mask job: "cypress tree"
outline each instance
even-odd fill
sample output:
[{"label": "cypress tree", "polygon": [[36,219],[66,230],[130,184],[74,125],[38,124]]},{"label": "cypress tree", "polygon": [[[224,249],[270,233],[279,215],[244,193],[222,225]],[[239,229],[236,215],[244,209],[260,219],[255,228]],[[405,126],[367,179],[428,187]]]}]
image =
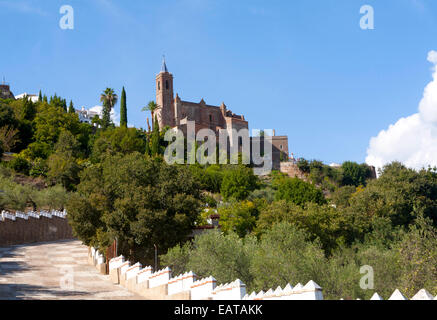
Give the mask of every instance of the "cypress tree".
[{"label": "cypress tree", "polygon": [[157,118],[155,118],[155,122],[154,122],[151,145],[151,155],[154,156],[159,154],[159,124]]},{"label": "cypress tree", "polygon": [[146,135],[146,140],[145,155],[151,156],[150,155],[150,143],[149,139],[150,140],[148,135]]},{"label": "cypress tree", "polygon": [[41,90],[40,89],[39,94],[38,101],[41,102],[43,101],[42,94]]},{"label": "cypress tree", "polygon": [[62,99],[64,100],[61,100],[62,107],[64,110],[64,112],[67,112],[68,111],[67,106],[66,99]]},{"label": "cypress tree", "polygon": [[71,99],[70,102],[68,110],[69,113],[74,113],[75,112],[74,107]]},{"label": "cypress tree", "polygon": [[43,100],[45,103],[48,103],[48,99],[46,95],[44,95]]},{"label": "cypress tree", "polygon": [[120,107],[120,127],[124,127],[127,128],[127,110],[126,99],[126,95],[125,88],[123,87],[121,96]]}]

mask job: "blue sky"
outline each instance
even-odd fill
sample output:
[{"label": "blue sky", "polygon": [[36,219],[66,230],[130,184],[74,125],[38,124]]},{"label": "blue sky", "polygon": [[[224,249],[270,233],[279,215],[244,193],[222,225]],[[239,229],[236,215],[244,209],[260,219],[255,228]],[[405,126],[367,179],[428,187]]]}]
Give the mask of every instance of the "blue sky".
[{"label": "blue sky", "polygon": [[[429,51],[437,48],[437,0],[295,0],[291,1],[231,0],[124,1],[118,0],[0,0],[0,76],[5,76],[15,95],[23,92],[37,93],[40,89],[49,96],[55,93],[75,102],[75,107],[92,107],[99,104],[99,95],[107,87],[114,88],[119,95],[123,85],[127,90],[128,122],[138,127],[145,127],[145,114],[139,110],[149,101],[155,99],[155,75],[160,71],[161,57],[165,54],[168,67],[175,77],[174,88],[182,99],[197,102],[203,98],[208,104],[219,105],[222,101],[235,113],[244,114],[252,129],[275,129],[278,135],[289,135],[289,150],[302,158],[322,160],[327,163],[349,160],[364,162],[369,140],[398,119],[415,113],[425,86],[431,79],[431,66],[426,58]],[[361,5],[372,5],[375,12],[375,30],[362,30],[359,25]],[[75,30],[61,30],[59,8],[66,3],[74,8]]]}]

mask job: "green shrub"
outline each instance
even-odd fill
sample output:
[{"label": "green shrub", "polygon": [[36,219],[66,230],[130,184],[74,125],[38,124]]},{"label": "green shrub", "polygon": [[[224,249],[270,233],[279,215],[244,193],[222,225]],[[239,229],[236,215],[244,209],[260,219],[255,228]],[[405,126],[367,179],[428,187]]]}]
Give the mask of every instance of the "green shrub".
[{"label": "green shrub", "polygon": [[25,159],[23,157],[17,156],[9,162],[9,167],[15,171],[27,175],[29,174],[29,171],[31,167],[30,163]]}]

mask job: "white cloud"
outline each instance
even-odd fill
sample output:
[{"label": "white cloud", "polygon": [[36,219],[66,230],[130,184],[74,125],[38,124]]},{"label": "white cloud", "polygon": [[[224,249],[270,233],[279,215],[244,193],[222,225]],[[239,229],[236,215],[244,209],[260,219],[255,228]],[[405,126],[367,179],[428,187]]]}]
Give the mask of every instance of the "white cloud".
[{"label": "white cloud", "polygon": [[389,128],[380,132],[377,137],[371,138],[367,152],[366,163],[375,167],[380,168],[384,165],[393,161],[399,161],[409,167],[416,169],[426,168],[429,166],[437,166],[437,51],[431,51],[428,55],[428,61],[433,64],[433,80],[428,84],[424,90],[423,97],[419,104],[418,110],[419,112],[408,117],[399,119],[395,124],[389,126]]},{"label": "white cloud", "polygon": [[[114,108],[113,107],[110,114],[112,122],[116,125],[119,126],[120,122],[120,115],[116,112]],[[88,110],[99,113],[101,116],[103,113],[103,107],[101,106],[95,106],[91,108]]]}]

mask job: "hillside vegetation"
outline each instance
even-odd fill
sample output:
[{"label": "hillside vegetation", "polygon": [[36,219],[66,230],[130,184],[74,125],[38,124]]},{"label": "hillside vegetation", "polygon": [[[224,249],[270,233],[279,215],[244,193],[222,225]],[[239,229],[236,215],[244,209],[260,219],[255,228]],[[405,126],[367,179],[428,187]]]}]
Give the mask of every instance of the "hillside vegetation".
[{"label": "hillside vegetation", "polygon": [[[131,260],[153,265],[155,244],[159,250],[161,266],[170,265],[176,273],[191,270],[201,276],[214,275],[219,282],[229,282],[238,278],[247,284],[249,290],[259,290],[312,279],[322,286],[327,299],[352,298],[368,298],[376,291],[382,295],[391,293],[396,288],[410,295],[425,287],[435,295],[437,290],[437,169],[429,167],[416,172],[396,162],[384,166],[378,179],[373,179],[367,165],[346,161],[338,168],[329,167],[318,161],[299,160],[298,167],[308,177],[305,181],[274,172],[260,180],[248,165],[168,165],[162,158],[166,145],[163,138],[167,128],[159,128],[156,119],[147,130],[126,127],[127,119],[117,128],[108,117],[117,100],[114,90],[106,89],[101,95],[106,117],[93,119],[93,124],[81,124],[72,103],[67,107],[66,100],[56,96],[49,98],[40,95],[40,101],[33,103],[27,100],[0,100],[0,151],[5,152],[0,170],[0,209],[15,210],[46,208],[67,209],[69,221],[76,236],[86,244],[99,248],[102,253],[117,239],[120,253]],[[220,214],[220,230],[208,232],[189,240],[193,228],[206,223],[209,215]],[[366,291],[360,287],[360,268],[367,265],[374,269],[374,288]],[[145,110],[156,111],[156,104],[151,103]]]}]

